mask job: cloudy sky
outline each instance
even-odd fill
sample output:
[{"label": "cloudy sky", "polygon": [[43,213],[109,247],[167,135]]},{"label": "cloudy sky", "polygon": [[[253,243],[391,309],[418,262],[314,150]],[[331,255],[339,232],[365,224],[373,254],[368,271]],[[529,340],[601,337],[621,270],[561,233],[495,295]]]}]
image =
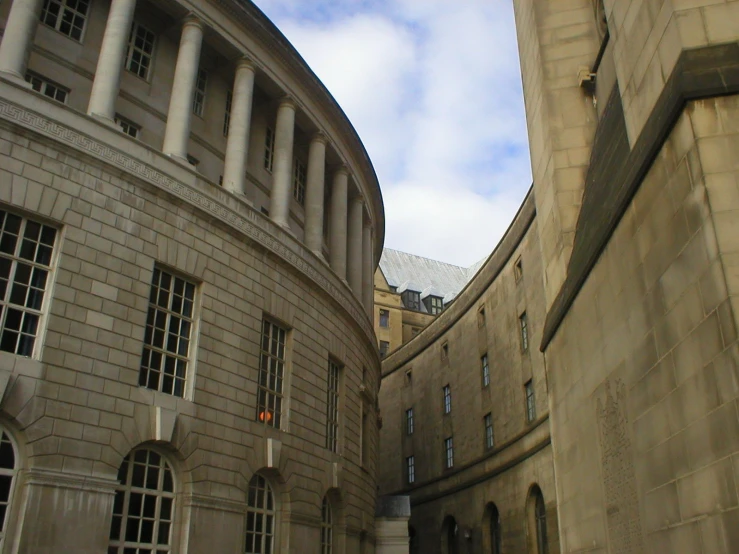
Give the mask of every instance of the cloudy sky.
[{"label": "cloudy sky", "polygon": [[276,23],[335,97],[356,128],[372,160],[382,188],[386,217],[385,246],[467,267],[489,254],[502,236],[529,187],[531,178],[513,13],[510,0],[255,0],[256,4]]}]

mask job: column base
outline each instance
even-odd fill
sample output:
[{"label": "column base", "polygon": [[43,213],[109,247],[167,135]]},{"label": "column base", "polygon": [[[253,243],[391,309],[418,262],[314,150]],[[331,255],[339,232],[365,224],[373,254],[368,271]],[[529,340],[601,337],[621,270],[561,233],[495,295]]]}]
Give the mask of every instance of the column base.
[{"label": "column base", "polygon": [[97,121],[106,125],[106,126],[114,128],[120,131],[121,129],[114,120],[104,115],[96,113],[88,112],[89,116]]},{"label": "column base", "polygon": [[24,76],[17,73],[4,70],[0,70],[0,76],[4,79],[25,88],[31,89],[32,85],[25,80]]},{"label": "column base", "polygon": [[192,170],[198,171],[197,170],[196,166],[189,162],[186,156],[184,157],[178,154],[172,153],[164,153],[173,160],[183,165]]},{"label": "column base", "polygon": [[321,251],[311,250],[312,253],[321,261],[325,264],[328,265],[328,262]]}]

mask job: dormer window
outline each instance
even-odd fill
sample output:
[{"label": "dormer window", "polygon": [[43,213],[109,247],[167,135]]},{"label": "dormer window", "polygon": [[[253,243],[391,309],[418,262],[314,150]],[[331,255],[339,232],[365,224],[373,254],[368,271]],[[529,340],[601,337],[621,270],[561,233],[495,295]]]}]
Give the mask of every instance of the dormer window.
[{"label": "dormer window", "polygon": [[428,313],[433,315],[437,315],[443,311],[443,300],[441,297],[433,296],[427,296],[424,300],[424,304],[426,308]]},{"label": "dormer window", "polygon": [[401,294],[401,298],[403,303],[406,308],[411,310],[420,311],[420,293],[415,291],[407,290]]}]

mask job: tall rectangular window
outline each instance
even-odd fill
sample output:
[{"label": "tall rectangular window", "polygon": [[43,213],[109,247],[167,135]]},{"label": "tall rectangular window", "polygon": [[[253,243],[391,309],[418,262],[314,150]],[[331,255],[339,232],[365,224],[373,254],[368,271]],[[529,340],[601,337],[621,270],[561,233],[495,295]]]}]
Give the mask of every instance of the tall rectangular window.
[{"label": "tall rectangular window", "polygon": [[32,89],[40,93],[61,103],[66,103],[70,90],[43,77],[34,73],[30,72],[26,74],[25,80],[31,85]]},{"label": "tall rectangular window", "polygon": [[194,308],[195,284],[159,268],[155,266],[153,274],[149,305],[147,316],[143,351],[138,385],[179,397],[184,397],[190,348]]},{"label": "tall rectangular window", "polygon": [[410,456],[406,458],[406,479],[408,484],[413,484],[415,481],[415,456]]},{"label": "tall rectangular window", "polygon": [[46,291],[50,283],[51,262],[57,231],[52,227],[0,210],[0,350],[28,357],[32,356],[39,332]]},{"label": "tall rectangular window", "polygon": [[388,310],[380,309],[379,314],[379,323],[380,327],[387,328],[389,327],[389,312]]},{"label": "tall rectangular window", "polygon": [[381,358],[382,358],[386,357],[389,351],[389,349],[390,345],[388,341],[380,341],[379,348]]},{"label": "tall rectangular window", "polygon": [[534,421],[536,418],[536,411],[535,398],[533,384],[532,380],[530,380],[525,383],[524,387],[525,391],[526,407],[526,413],[527,421],[530,422]]},{"label": "tall rectangular window", "polygon": [[202,68],[198,70],[195,89],[193,95],[192,111],[196,115],[202,117],[204,112],[204,106],[208,75],[207,71]]},{"label": "tall rectangular window", "polygon": [[414,431],[414,417],[413,408],[406,409],[406,427],[407,435],[412,435]]},{"label": "tall rectangular window", "polygon": [[361,409],[361,431],[360,440],[361,444],[360,461],[361,467],[368,468],[369,458],[369,415],[364,405]]},{"label": "tall rectangular window", "polygon": [[262,335],[257,400],[256,420],[273,427],[280,428],[281,422],[283,395],[283,385],[286,355],[286,344],[287,330],[268,320],[264,319],[262,323]]},{"label": "tall rectangular window", "polygon": [[454,460],[453,447],[453,437],[449,437],[444,440],[445,456],[445,466],[448,470],[453,467]]},{"label": "tall rectangular window", "polygon": [[227,137],[229,132],[230,126],[230,120],[231,110],[233,98],[233,93],[229,90],[226,95],[226,100],[225,105],[223,127],[223,136]]},{"label": "tall rectangular window", "polygon": [[127,70],[148,81],[152,61],[155,41],[155,35],[139,23],[134,22],[130,31],[129,42],[125,60],[125,66]]},{"label": "tall rectangular window", "polygon": [[492,419],[492,415],[493,414],[489,413],[484,416],[485,441],[485,445],[487,449],[493,448],[494,444],[493,423]]},{"label": "tall rectangular window", "polygon": [[489,386],[490,382],[490,374],[488,361],[488,357],[487,353],[482,356],[481,360],[482,376],[482,381],[483,387]]},{"label": "tall rectangular window", "polygon": [[89,3],[87,0],[45,0],[42,8],[41,19],[43,23],[65,35],[77,41],[81,41],[88,13]]},{"label": "tall rectangular window", "polygon": [[528,328],[528,324],[527,313],[523,312],[519,318],[520,327],[521,345],[522,352],[528,352],[529,346]]},{"label": "tall rectangular window", "polygon": [[443,388],[443,393],[444,413],[448,415],[451,411],[451,394],[450,385],[445,385]]},{"label": "tall rectangular window", "polygon": [[294,157],[293,170],[293,195],[295,200],[302,206],[304,205],[305,199],[306,178],[307,178],[305,163]]},{"label": "tall rectangular window", "polygon": [[273,169],[274,154],[275,142],[275,134],[271,127],[267,127],[265,131],[265,139],[264,162],[264,168],[271,173]]},{"label": "tall rectangular window", "polygon": [[329,360],[328,365],[327,421],[326,436],[326,448],[333,452],[338,452],[339,414],[339,389],[340,367],[336,362]]}]

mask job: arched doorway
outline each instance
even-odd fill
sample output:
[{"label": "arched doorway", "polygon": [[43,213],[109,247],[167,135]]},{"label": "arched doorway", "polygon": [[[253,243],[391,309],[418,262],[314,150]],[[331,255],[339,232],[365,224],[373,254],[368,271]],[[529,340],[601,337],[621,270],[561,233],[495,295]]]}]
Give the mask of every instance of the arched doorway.
[{"label": "arched doorway", "polygon": [[441,537],[442,547],[442,554],[459,554],[458,542],[459,528],[455,519],[453,516],[448,516],[443,520]]},{"label": "arched doorway", "polygon": [[546,508],[543,495],[538,485],[533,485],[530,490],[527,502],[526,510],[527,518],[527,533],[529,537],[529,550],[530,554],[548,554],[547,522],[546,519]]},{"label": "arched doorway", "polygon": [[502,537],[500,515],[496,505],[493,503],[489,503],[486,508],[485,513],[485,518],[483,524],[485,531],[485,539],[484,552],[492,554],[501,554],[502,550]]}]

